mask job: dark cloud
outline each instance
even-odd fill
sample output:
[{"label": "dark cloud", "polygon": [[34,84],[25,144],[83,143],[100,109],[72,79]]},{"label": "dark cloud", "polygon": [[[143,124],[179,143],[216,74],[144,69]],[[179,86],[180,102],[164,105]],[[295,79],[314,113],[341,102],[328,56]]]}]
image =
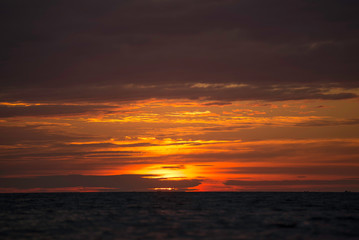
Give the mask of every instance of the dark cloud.
[{"label": "dark cloud", "polygon": [[339,179],[335,180],[286,180],[264,181],[259,181],[237,180],[229,180],[223,183],[226,185],[243,186],[293,186],[302,185],[306,186],[319,185],[333,185],[358,186],[359,184],[359,179]]},{"label": "dark cloud", "polygon": [[[182,84],[166,84],[154,85],[150,84],[142,85],[132,85],[85,86],[79,87],[48,89],[21,89],[4,91],[0,97],[0,101],[16,101],[39,102],[81,102],[85,101],[90,102],[120,102],[133,101],[153,98],[168,99],[182,99],[186,98],[195,100],[204,99],[212,101],[217,100],[226,102],[240,100],[261,100],[274,101],[295,100],[312,99],[335,100],[348,99],[358,97],[355,93],[348,92],[336,93],[330,93],[328,88],[323,85],[318,85],[314,86],[306,85],[299,88],[299,85],[263,86],[259,86],[249,85],[245,86],[229,84],[221,87],[214,85],[210,85],[203,87],[196,87],[196,85]],[[80,114],[90,110],[91,108],[100,111],[99,107],[79,107],[59,106],[59,114],[72,113]],[[6,108],[3,116],[11,116],[17,113],[21,115],[31,114],[28,110],[15,110],[10,108]],[[34,114],[45,114],[46,112],[54,114],[52,109],[44,107],[34,107]]]},{"label": "dark cloud", "polygon": [[236,148],[236,151],[213,153],[188,154],[187,158],[192,160],[217,161],[220,159],[227,161],[254,162],[258,161],[261,162],[271,162],[274,160],[277,162],[285,162],[294,161],[298,163],[317,162],[317,163],[330,162],[347,162],[358,163],[359,150],[358,145],[355,141],[342,141],[338,140],[324,141],[319,140],[317,141],[294,141],[282,142],[284,141],[272,142],[261,141],[245,142],[239,143]]},{"label": "dark cloud", "polygon": [[[62,138],[57,135],[46,134],[40,131],[29,131],[29,136],[24,136],[30,138],[32,132],[34,133],[33,140],[25,140],[21,134],[14,139],[15,142],[10,142],[14,136],[8,136],[10,140],[6,143],[6,138],[4,137],[2,150],[0,154],[0,162],[1,168],[0,175],[11,175],[26,174],[31,172],[36,174],[59,173],[66,173],[70,172],[75,173],[79,171],[94,170],[107,170],[116,168],[122,165],[144,162],[145,158],[137,155],[141,153],[134,148],[133,151],[125,151],[120,148],[124,146],[109,143],[75,144],[58,143],[61,141],[93,140],[95,139],[83,139],[67,137],[68,138]],[[18,128],[20,130],[25,128]]]},{"label": "dark cloud", "polygon": [[[29,125],[27,126],[0,126],[0,144],[6,144],[4,145],[15,144],[19,144],[30,143],[34,144],[39,143],[51,143],[61,141],[66,141],[87,140],[92,138],[89,135],[72,133],[67,132],[63,132],[59,130],[55,132],[49,130],[45,128],[40,127],[44,125]],[[44,126],[47,127],[47,125]]]},{"label": "dark cloud", "polygon": [[323,119],[321,120],[313,120],[307,121],[300,123],[295,124],[296,126],[311,127],[330,126],[349,125],[358,125],[359,123],[359,119],[345,119],[341,120],[329,119]]},{"label": "dark cloud", "polygon": [[356,176],[359,171],[359,167],[354,165],[355,166],[331,165],[333,166],[323,165],[315,165],[313,166],[304,166],[282,167],[236,167],[228,169],[227,173],[248,174],[288,174],[293,175],[297,174],[304,175],[335,175],[352,176]]},{"label": "dark cloud", "polygon": [[218,101],[216,102],[210,102],[202,104],[205,106],[224,106],[231,105],[231,102],[228,102]]},{"label": "dark cloud", "polygon": [[82,105],[55,105],[21,106],[7,106],[3,105],[5,106],[0,106],[0,118],[18,117],[25,116],[33,117],[50,116],[62,116],[77,115],[89,113],[111,113],[112,106],[104,106]]},{"label": "dark cloud", "polygon": [[0,188],[27,189],[34,189],[38,188],[42,189],[63,188],[81,187],[90,188],[107,188],[119,191],[148,191],[154,188],[175,188],[183,190],[200,185],[201,181],[196,179],[182,180],[172,180],[149,178],[145,178],[151,176],[145,175],[112,175],[108,176],[78,175],[59,175],[55,176],[45,176],[10,178],[0,178]]},{"label": "dark cloud", "polygon": [[[81,149],[82,151],[77,151],[72,148],[56,148],[45,151],[43,150],[43,146],[37,146],[40,148],[36,149],[35,147],[32,149],[23,149],[21,153],[13,151],[7,154],[1,154],[0,159],[8,159],[6,160],[15,159],[19,160],[23,158],[30,159],[34,159],[32,160],[43,158],[57,158],[72,157],[77,158],[81,157],[89,159],[92,158],[119,157],[128,156],[139,152],[133,151],[83,151],[85,149]],[[17,150],[21,150],[21,147],[16,149]],[[33,153],[38,150],[40,152]]]},{"label": "dark cloud", "polygon": [[[10,101],[24,100],[35,101],[105,101],[114,100],[119,101],[152,98],[195,98],[204,97],[215,102],[224,101],[259,99],[269,100],[308,99],[343,99],[357,97],[350,89],[358,86],[359,20],[356,10],[359,6],[358,1],[346,0],[293,1],[277,0],[271,2],[260,0],[228,1],[210,0],[191,1],[187,0],[159,1],[126,0],[122,1],[50,1],[38,0],[34,1],[6,0],[0,2],[2,31],[0,76],[2,80],[1,100]],[[190,84],[199,82],[212,83],[245,83],[251,86],[243,89],[192,89]],[[334,94],[321,90],[324,85],[331,87],[345,87],[346,91]],[[145,85],[154,85],[155,89],[125,89],[126,84]],[[173,90],[166,88],[166,84],[173,85]],[[300,89],[294,87],[303,85],[308,88]]]},{"label": "dark cloud", "polygon": [[231,131],[247,128],[253,128],[253,126],[249,125],[243,125],[239,126],[233,126],[225,127],[221,126],[215,127],[206,127],[201,129],[204,131],[211,131],[209,132],[213,131],[218,132],[216,131],[222,132],[227,131]]},{"label": "dark cloud", "polygon": [[175,166],[163,166],[160,168],[167,169],[185,169],[185,166],[183,165],[177,165]]},{"label": "dark cloud", "polygon": [[72,173],[73,174],[82,174],[85,172],[90,172],[90,173],[102,171],[111,172],[123,166],[137,164],[159,164],[163,163],[163,158],[149,157],[141,157],[126,156],[126,154],[114,154],[116,153],[97,154],[87,153],[89,154],[83,153],[71,153],[59,154],[55,153],[41,156],[31,155],[33,156],[25,156],[17,157],[13,156],[9,157],[1,157],[0,162],[1,166],[0,175],[4,177],[9,176],[30,175],[46,175],[51,174],[55,175]]}]

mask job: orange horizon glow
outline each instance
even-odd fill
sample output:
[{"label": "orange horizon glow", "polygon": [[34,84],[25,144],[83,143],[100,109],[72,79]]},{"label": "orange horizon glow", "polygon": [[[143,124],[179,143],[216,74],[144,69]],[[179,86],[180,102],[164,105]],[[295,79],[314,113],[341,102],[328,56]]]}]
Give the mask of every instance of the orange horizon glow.
[{"label": "orange horizon glow", "polygon": [[[357,174],[350,170],[358,168],[359,164],[356,160],[359,154],[355,149],[359,148],[359,139],[353,133],[358,129],[356,121],[359,113],[353,110],[357,107],[357,100],[337,101],[317,101],[311,100],[264,103],[256,101],[238,102],[222,105],[207,105],[207,101],[171,100],[162,100],[152,99],[119,106],[113,103],[104,103],[100,106],[115,107],[110,113],[103,110],[77,115],[64,115],[44,117],[21,116],[0,120],[1,126],[12,128],[29,128],[44,134],[51,134],[59,137],[52,142],[35,141],[1,146],[3,153],[15,157],[20,151],[26,154],[17,157],[24,162],[33,163],[35,167],[24,167],[23,170],[9,171],[4,177],[10,178],[32,176],[73,175],[73,174],[98,176],[137,175],[147,179],[154,179],[163,185],[165,180],[178,184],[191,184],[185,181],[197,181],[196,186],[181,189],[188,191],[233,191],[278,190],[329,189],[354,188],[350,185],[346,186],[339,185],[347,179],[357,179]],[[48,103],[3,102],[9,108],[40,106],[47,105]],[[174,186],[155,186],[147,189],[170,191],[180,189]],[[68,188],[72,191],[104,191],[96,188]],[[249,181],[248,185],[230,185],[232,180]],[[273,181],[274,186],[259,185],[264,181]],[[14,164],[8,163],[8,169],[16,169]],[[68,136],[69,140],[62,140],[62,136]],[[43,191],[37,188],[32,191]],[[295,181],[303,181],[300,185]],[[338,166],[338,172],[333,171]],[[289,186],[292,182],[297,185]],[[56,168],[57,164],[63,167]]]}]

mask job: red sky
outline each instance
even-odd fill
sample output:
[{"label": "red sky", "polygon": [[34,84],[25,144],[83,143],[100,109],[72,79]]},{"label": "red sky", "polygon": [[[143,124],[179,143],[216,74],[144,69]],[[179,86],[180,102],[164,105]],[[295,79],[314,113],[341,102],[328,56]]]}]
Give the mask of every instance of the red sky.
[{"label": "red sky", "polygon": [[348,1],[276,1],[271,3],[263,0],[241,1],[151,1],[133,0],[101,3],[80,1],[75,3],[39,1],[35,3],[24,1],[2,1],[1,25],[5,32],[1,44],[2,52],[0,102],[0,192],[67,191],[146,191],[159,190],[212,191],[359,191],[359,89],[358,74],[359,38],[357,8],[359,3]]}]

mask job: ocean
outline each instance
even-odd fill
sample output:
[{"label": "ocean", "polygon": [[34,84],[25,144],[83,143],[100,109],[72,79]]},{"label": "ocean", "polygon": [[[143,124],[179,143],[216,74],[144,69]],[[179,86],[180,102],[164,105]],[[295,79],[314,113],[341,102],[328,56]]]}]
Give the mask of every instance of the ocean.
[{"label": "ocean", "polygon": [[230,192],[138,192],[131,193],[122,192],[104,192],[100,193],[34,193],[0,194],[0,239],[129,239],[149,240],[180,239],[203,239],[207,240],[218,239],[228,240],[233,239],[317,239],[325,240],[336,239],[359,239],[359,193],[322,193],[302,192],[298,193]]}]

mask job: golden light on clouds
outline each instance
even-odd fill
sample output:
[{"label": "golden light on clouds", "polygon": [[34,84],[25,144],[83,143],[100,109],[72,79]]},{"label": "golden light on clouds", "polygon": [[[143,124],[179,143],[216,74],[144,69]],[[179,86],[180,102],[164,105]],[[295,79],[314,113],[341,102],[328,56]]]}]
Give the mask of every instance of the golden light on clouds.
[{"label": "golden light on clouds", "polygon": [[[355,134],[359,123],[359,116],[354,110],[356,103],[351,100],[340,103],[328,101],[296,101],[265,103],[256,101],[238,102],[223,105],[209,104],[205,101],[162,101],[153,99],[124,105],[105,103],[90,107],[84,103],[77,105],[63,104],[64,110],[79,108],[83,112],[79,115],[66,114],[53,116],[14,116],[0,121],[1,127],[9,129],[21,129],[12,136],[20,136],[25,139],[19,143],[2,145],[2,158],[17,158],[23,165],[19,168],[15,162],[5,164],[9,176],[25,176],[75,174],[106,175],[131,175],[140,176],[144,179],[153,179],[167,186],[156,186],[150,189],[164,190],[219,191],[253,190],[258,189],[249,185],[237,186],[238,183],[249,184],[258,181],[303,181],[309,179],[313,181],[326,180],[330,181],[350,177],[355,178],[356,174],[349,169],[359,168],[358,157],[359,141]],[[16,109],[37,107],[39,111],[51,111],[46,104],[6,103],[6,107]],[[177,181],[197,181],[194,187],[182,188],[168,185],[181,183]],[[38,136],[38,140],[27,141],[34,136]],[[297,185],[295,189],[300,189],[308,186]],[[270,187],[258,186],[266,190]],[[334,168],[340,169],[335,173]]]}]

